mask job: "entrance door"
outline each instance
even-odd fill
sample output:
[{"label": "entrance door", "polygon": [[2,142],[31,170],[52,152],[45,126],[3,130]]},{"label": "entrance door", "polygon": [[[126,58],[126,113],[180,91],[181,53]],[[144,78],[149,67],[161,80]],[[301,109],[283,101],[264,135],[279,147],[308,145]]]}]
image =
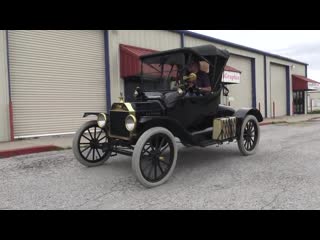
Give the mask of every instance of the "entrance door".
[{"label": "entrance door", "polygon": [[304,91],[293,91],[293,96],[294,110],[294,114],[304,114],[305,108],[304,110],[305,106],[304,101],[305,98],[304,93],[305,95]]}]

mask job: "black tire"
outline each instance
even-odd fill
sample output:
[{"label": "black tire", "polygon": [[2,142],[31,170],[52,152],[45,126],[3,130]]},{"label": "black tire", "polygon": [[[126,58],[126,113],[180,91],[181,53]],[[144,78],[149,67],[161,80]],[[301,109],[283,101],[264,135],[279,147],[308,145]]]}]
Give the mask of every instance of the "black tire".
[{"label": "black tire", "polygon": [[175,167],[177,161],[177,157],[178,153],[175,139],[172,133],[168,130],[164,128],[160,127],[155,127],[148,130],[141,135],[135,146],[132,159],[132,168],[137,178],[141,184],[148,188],[159,186],[168,180],[172,174]]},{"label": "black tire", "polygon": [[[112,151],[104,152],[96,147],[96,142],[100,143],[104,142],[108,140],[106,131],[97,125],[97,121],[93,120],[94,121],[89,121],[82,125],[76,133],[73,139],[73,144],[72,146],[73,152],[77,160],[82,164],[88,167],[91,167],[101,165],[108,160]],[[91,133],[92,128],[93,132]]]},{"label": "black tire", "polygon": [[238,147],[241,153],[246,156],[251,155],[255,153],[260,140],[260,127],[258,122],[255,116],[251,115],[247,115],[243,121],[241,126],[240,135],[237,142],[238,143]]}]

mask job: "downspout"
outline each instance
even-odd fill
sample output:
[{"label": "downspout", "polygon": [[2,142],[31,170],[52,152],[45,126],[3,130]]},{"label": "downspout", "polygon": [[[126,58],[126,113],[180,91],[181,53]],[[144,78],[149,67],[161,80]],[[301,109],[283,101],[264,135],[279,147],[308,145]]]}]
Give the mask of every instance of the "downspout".
[{"label": "downspout", "polygon": [[309,65],[305,65],[305,77],[307,77],[307,71],[308,73],[307,69],[307,66]]},{"label": "downspout", "polygon": [[109,45],[109,32],[110,31],[106,30],[104,32],[104,39],[105,57],[105,69],[106,93],[106,99],[107,111],[109,114],[109,112],[111,108],[111,90],[110,71],[110,64]]},{"label": "downspout", "polygon": [[265,103],[265,118],[269,117],[268,116],[267,112],[268,112],[267,94],[267,70],[266,55],[264,55],[264,87]]},{"label": "downspout", "polygon": [[10,140],[13,141],[14,141],[14,130],[13,113],[13,109],[11,95],[11,82],[10,67],[9,50],[9,41],[8,30],[6,30],[6,44],[7,56],[7,60],[8,78],[8,82],[9,100],[9,116],[10,134]]},{"label": "downspout", "polygon": [[181,33],[180,36],[180,43],[182,49],[185,45],[184,38],[184,33]]},{"label": "downspout", "polygon": [[286,91],[287,89],[286,93],[287,109],[287,115],[290,116],[290,104],[291,106],[290,97],[290,71],[289,66],[286,66]]},{"label": "downspout", "polygon": [[253,57],[251,60],[251,67],[252,83],[252,107],[255,108],[256,108],[256,73],[255,64],[255,60]]}]

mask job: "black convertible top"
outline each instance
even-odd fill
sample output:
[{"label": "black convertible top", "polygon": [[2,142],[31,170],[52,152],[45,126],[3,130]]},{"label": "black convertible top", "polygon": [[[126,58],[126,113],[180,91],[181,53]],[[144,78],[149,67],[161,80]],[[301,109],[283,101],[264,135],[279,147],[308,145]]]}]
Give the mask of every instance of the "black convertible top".
[{"label": "black convertible top", "polygon": [[230,55],[228,51],[219,49],[216,47],[212,45],[201,45],[203,46],[190,47],[186,47],[163,51],[149,54],[140,56],[140,60],[144,60],[148,58],[158,57],[177,53],[191,53],[205,58],[208,57],[218,56],[219,57],[227,60],[228,59]]}]

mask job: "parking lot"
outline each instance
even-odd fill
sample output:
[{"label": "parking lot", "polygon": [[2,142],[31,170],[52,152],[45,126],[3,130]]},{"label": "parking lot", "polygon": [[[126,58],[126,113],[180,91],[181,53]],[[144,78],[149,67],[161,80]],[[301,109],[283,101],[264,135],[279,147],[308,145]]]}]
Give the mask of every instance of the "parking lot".
[{"label": "parking lot", "polygon": [[50,152],[0,159],[0,209],[320,209],[320,120],[315,120],[302,123],[269,125],[261,127],[261,140],[256,155],[245,157],[241,156],[235,142],[217,147],[213,146],[206,148],[186,148],[180,145],[178,161],[174,174],[167,183],[156,188],[146,189],[136,180],[131,169],[130,157],[120,156],[114,157],[101,167],[87,168],[79,164],[73,156],[72,150]]}]

